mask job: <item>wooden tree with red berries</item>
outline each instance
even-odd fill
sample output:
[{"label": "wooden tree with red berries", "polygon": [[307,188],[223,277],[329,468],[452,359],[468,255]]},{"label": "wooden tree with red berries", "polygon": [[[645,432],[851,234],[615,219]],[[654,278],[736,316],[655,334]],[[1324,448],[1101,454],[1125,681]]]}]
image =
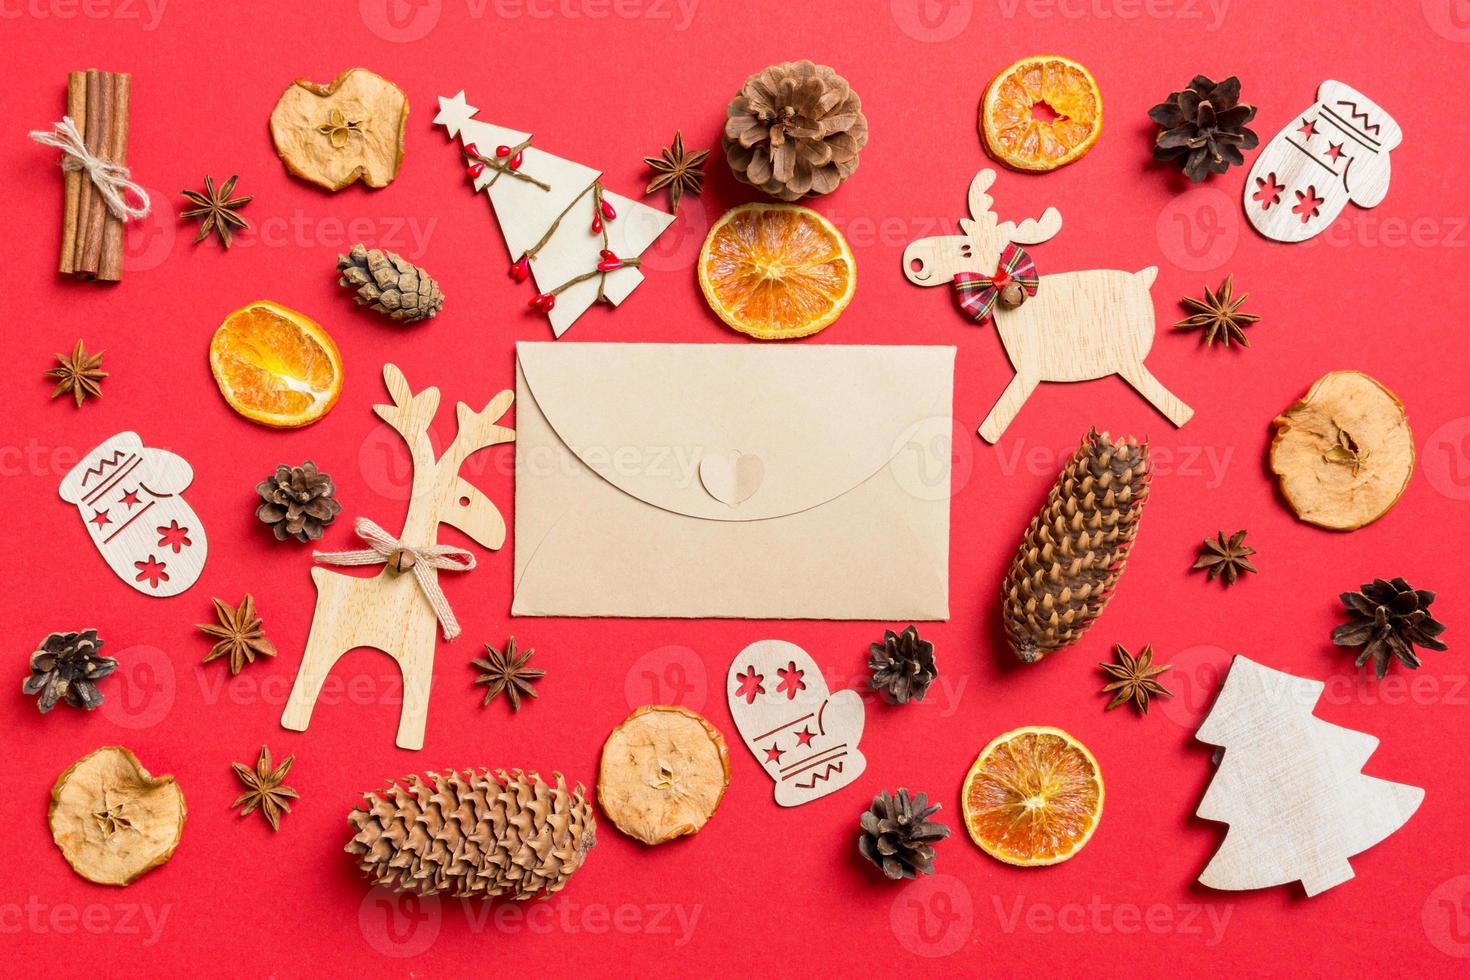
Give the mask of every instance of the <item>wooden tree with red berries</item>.
[{"label": "wooden tree with red berries", "polygon": [[517,283],[532,279],[537,290],[527,305],[547,315],[558,338],[593,303],[619,304],[641,283],[640,256],[672,222],[674,216],[611,192],[602,185],[600,171],[550,154],[532,145],[532,135],[474,119],[479,110],[466,103],[463,90],[452,98],[439,97],[439,111],[434,121],[461,143],[461,150],[476,191],[488,196],[513,260],[508,273]]}]

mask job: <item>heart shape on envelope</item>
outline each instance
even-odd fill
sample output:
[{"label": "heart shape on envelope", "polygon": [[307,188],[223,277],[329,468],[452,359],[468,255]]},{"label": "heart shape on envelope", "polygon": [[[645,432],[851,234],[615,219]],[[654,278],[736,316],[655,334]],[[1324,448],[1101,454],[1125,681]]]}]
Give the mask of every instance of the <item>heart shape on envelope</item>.
[{"label": "heart shape on envelope", "polygon": [[954,347],[820,345],[778,348],[738,344],[624,344],[518,343],[514,615],[936,620],[948,618],[948,548]]},{"label": "heart shape on envelope", "polygon": [[727,675],[727,692],[732,717],[743,741],[775,782],[774,798],[782,806],[798,806],[852,784],[865,769],[866,761],[858,746],[864,727],[864,708],[860,694],[850,689],[830,693],[819,667],[805,651],[794,644],[779,640],[764,640],[749,645],[736,656]]},{"label": "heart shape on envelope", "polygon": [[757,492],[764,478],[764,464],[758,455],[738,453],[711,453],[700,459],[700,480],[712,496],[731,506],[735,506],[747,500]]}]

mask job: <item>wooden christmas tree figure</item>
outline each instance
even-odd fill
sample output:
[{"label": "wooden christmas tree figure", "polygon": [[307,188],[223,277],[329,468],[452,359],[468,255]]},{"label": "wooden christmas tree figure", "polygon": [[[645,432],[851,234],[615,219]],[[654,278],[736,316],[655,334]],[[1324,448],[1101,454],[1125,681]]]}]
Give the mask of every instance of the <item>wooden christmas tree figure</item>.
[{"label": "wooden christmas tree figure", "polygon": [[1300,880],[1309,897],[1350,879],[1355,874],[1347,859],[1379,842],[1403,825],[1423,801],[1423,789],[1362,775],[1361,768],[1380,744],[1378,738],[1317,719],[1311,712],[1324,689],[1324,683],[1283,673],[1236,655],[1215,705],[1196,734],[1202,742],[1225,747],[1224,757],[1196,812],[1201,818],[1230,823],[1230,831],[1198,880],[1205,885],[1224,890],[1256,889]]},{"label": "wooden christmas tree figure", "polygon": [[638,258],[672,222],[674,216],[605,190],[600,180],[600,171],[551,155],[531,145],[532,135],[474,119],[479,110],[467,104],[463,90],[452,98],[439,97],[440,109],[434,121],[459,142],[475,190],[487,193],[513,260],[509,275],[519,283],[532,276],[537,291],[528,305],[546,313],[558,338],[596,301],[619,305],[643,280]]}]

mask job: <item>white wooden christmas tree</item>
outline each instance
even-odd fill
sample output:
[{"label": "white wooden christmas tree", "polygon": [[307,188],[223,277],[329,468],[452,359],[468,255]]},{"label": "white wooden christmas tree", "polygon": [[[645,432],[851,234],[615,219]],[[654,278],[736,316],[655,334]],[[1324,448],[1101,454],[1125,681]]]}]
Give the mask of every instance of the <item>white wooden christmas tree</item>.
[{"label": "white wooden christmas tree", "polygon": [[1231,824],[1229,832],[1198,880],[1216,889],[1241,890],[1267,887],[1300,880],[1309,897],[1350,879],[1354,873],[1347,859],[1386,838],[1408,820],[1424,799],[1423,789],[1363,775],[1361,769],[1380,743],[1375,737],[1320,720],[1311,714],[1325,686],[1322,682],[1283,673],[1236,655],[1218,698],[1195,736],[1203,742],[1225,747],[1223,758],[1196,811],[1199,817]]},{"label": "white wooden christmas tree", "polygon": [[433,123],[444,127],[451,138],[458,139],[476,190],[487,194],[512,257],[511,276],[519,282],[533,276],[537,291],[529,305],[546,313],[557,337],[596,301],[619,305],[643,280],[638,258],[673,221],[674,216],[603,189],[599,171],[545,152],[531,144],[531,134],[476,120],[477,108],[467,104],[463,90],[451,98],[439,97],[439,111]]}]

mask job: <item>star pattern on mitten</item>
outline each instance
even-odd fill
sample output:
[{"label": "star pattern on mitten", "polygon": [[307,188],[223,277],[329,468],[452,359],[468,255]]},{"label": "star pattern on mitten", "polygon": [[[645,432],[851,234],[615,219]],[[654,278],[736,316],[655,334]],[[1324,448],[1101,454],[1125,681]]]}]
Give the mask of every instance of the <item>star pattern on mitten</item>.
[{"label": "star pattern on mitten", "polygon": [[188,535],[190,529],[180,526],[177,520],[172,520],[168,526],[160,526],[156,528],[160,538],[158,544],[160,548],[169,547],[177,554],[185,547],[191,546],[192,542]]},{"label": "star pattern on mitten", "polygon": [[151,587],[158,588],[160,581],[169,581],[166,563],[157,560],[155,556],[151,555],[145,560],[137,561],[133,563],[139,573],[134,580],[140,582],[147,581]]},{"label": "star pattern on mitten", "polygon": [[779,668],[777,672],[781,680],[777,687],[777,692],[785,694],[788,700],[794,700],[798,692],[806,688],[806,684],[803,678],[804,671],[797,668],[793,660],[784,668]]}]

